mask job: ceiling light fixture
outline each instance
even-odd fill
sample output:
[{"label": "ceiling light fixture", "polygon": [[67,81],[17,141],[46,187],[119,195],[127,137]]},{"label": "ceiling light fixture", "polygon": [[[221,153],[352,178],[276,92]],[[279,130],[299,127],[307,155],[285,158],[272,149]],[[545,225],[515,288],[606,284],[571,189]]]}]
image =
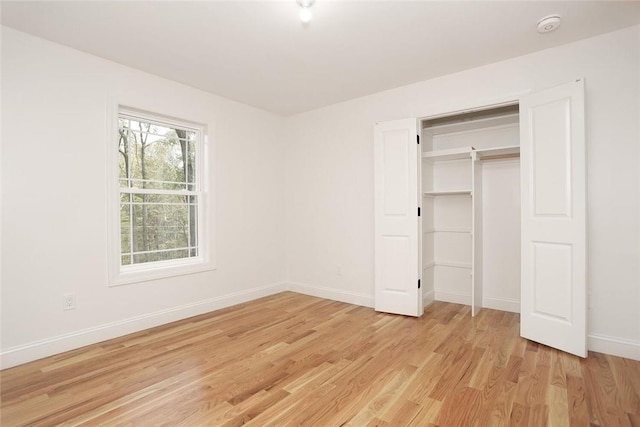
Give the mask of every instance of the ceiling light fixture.
[{"label": "ceiling light fixture", "polygon": [[299,17],[302,22],[306,24],[310,22],[312,18],[311,8],[315,2],[315,0],[296,0],[297,4],[300,6]]},{"label": "ceiling light fixture", "polygon": [[545,17],[538,21],[537,26],[537,31],[540,33],[547,33],[556,30],[560,25],[561,20],[559,15],[551,15]]}]

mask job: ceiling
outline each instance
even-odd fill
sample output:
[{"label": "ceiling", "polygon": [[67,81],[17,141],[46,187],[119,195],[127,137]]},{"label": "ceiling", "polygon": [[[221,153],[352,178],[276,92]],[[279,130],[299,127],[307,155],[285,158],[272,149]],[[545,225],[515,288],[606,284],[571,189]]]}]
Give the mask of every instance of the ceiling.
[{"label": "ceiling", "polygon": [[[238,1],[1,1],[1,21],[4,25],[145,71],[278,114],[291,115],[343,101],[567,43],[640,23],[640,2],[522,1],[398,1],[315,0],[312,23],[304,25],[298,20],[296,0]],[[546,34],[536,33],[536,21],[549,14],[560,14],[563,22],[557,31]]]}]

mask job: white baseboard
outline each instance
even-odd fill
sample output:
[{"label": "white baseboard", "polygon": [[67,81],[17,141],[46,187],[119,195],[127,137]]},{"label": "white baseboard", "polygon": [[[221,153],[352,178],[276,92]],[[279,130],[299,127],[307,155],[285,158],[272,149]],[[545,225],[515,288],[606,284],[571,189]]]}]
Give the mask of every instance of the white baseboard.
[{"label": "white baseboard", "polygon": [[349,292],[333,288],[322,287],[299,282],[287,282],[286,286],[287,290],[303,294],[352,304],[373,308],[374,306],[374,297],[371,295]]},{"label": "white baseboard", "polygon": [[282,283],[276,283],[231,294],[200,301],[118,321],[42,340],[11,348],[0,352],[0,369],[5,369],[42,358],[82,347],[168,323],[179,320],[271,295],[287,290],[286,286]]},{"label": "white baseboard", "polygon": [[610,337],[592,334],[588,336],[588,350],[626,358],[640,361],[640,342],[620,338]]},{"label": "white baseboard", "polygon": [[[494,309],[504,311],[519,313],[520,311],[520,301],[489,297],[483,297],[482,304],[482,308]],[[437,291],[436,289],[434,297],[435,300],[440,301],[467,305],[471,305],[471,296],[468,294],[464,294],[449,292]]]},{"label": "white baseboard", "polygon": [[487,297],[483,297],[483,308],[495,309],[496,310],[512,312],[516,313],[520,313],[520,301],[507,299]]},{"label": "white baseboard", "polygon": [[436,301],[440,301],[454,303],[458,304],[471,305],[471,296],[467,294],[463,294],[450,292],[446,292],[435,290],[434,294],[434,298]]}]

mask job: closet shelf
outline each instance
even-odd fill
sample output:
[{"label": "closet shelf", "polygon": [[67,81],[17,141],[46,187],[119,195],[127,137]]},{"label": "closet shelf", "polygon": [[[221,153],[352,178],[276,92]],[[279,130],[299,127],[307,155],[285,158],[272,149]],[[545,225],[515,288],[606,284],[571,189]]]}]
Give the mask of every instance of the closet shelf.
[{"label": "closet shelf", "polygon": [[424,152],[422,154],[423,159],[434,161],[469,159],[472,155],[475,152],[480,160],[488,160],[502,158],[519,157],[520,151],[520,146],[516,145],[511,146],[483,149],[476,149],[472,146],[466,147],[432,151]]},{"label": "closet shelf", "polygon": [[454,228],[451,227],[447,228],[439,228],[423,230],[423,234],[438,233],[457,233],[466,234],[470,234],[473,232],[469,229],[461,228]]},{"label": "closet shelf", "polygon": [[501,114],[497,116],[460,121],[448,123],[438,124],[423,128],[424,129],[430,131],[432,135],[436,136],[445,134],[458,133],[470,131],[475,131],[487,128],[494,128],[508,126],[516,126],[519,122],[519,113],[516,111],[509,114]]},{"label": "closet shelf", "polygon": [[424,196],[430,197],[441,196],[445,196],[466,195],[471,195],[473,190],[469,189],[463,189],[461,190],[439,191],[426,191],[424,192]]},{"label": "closet shelf", "polygon": [[475,149],[471,146],[467,147],[457,148],[441,150],[424,152],[422,155],[423,159],[435,161],[446,160],[469,159],[471,158],[471,152]]},{"label": "closet shelf", "polygon": [[514,146],[510,146],[493,148],[485,149],[475,150],[480,160],[489,160],[494,159],[515,157],[519,157],[520,153],[520,146]]},{"label": "closet shelf", "polygon": [[461,268],[466,269],[470,269],[472,268],[471,264],[455,262],[441,261],[436,261],[434,262],[430,262],[423,265],[423,270],[438,266],[443,267]]}]

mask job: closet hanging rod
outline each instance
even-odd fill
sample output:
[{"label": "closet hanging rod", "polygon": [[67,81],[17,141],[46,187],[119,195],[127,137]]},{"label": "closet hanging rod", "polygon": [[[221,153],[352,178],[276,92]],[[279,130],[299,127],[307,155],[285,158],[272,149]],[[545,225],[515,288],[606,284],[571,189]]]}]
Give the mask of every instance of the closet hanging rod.
[{"label": "closet hanging rod", "polygon": [[483,161],[492,160],[504,159],[513,158],[519,158],[521,154],[517,153],[511,153],[509,154],[505,154],[489,156],[484,156],[479,159]]}]

